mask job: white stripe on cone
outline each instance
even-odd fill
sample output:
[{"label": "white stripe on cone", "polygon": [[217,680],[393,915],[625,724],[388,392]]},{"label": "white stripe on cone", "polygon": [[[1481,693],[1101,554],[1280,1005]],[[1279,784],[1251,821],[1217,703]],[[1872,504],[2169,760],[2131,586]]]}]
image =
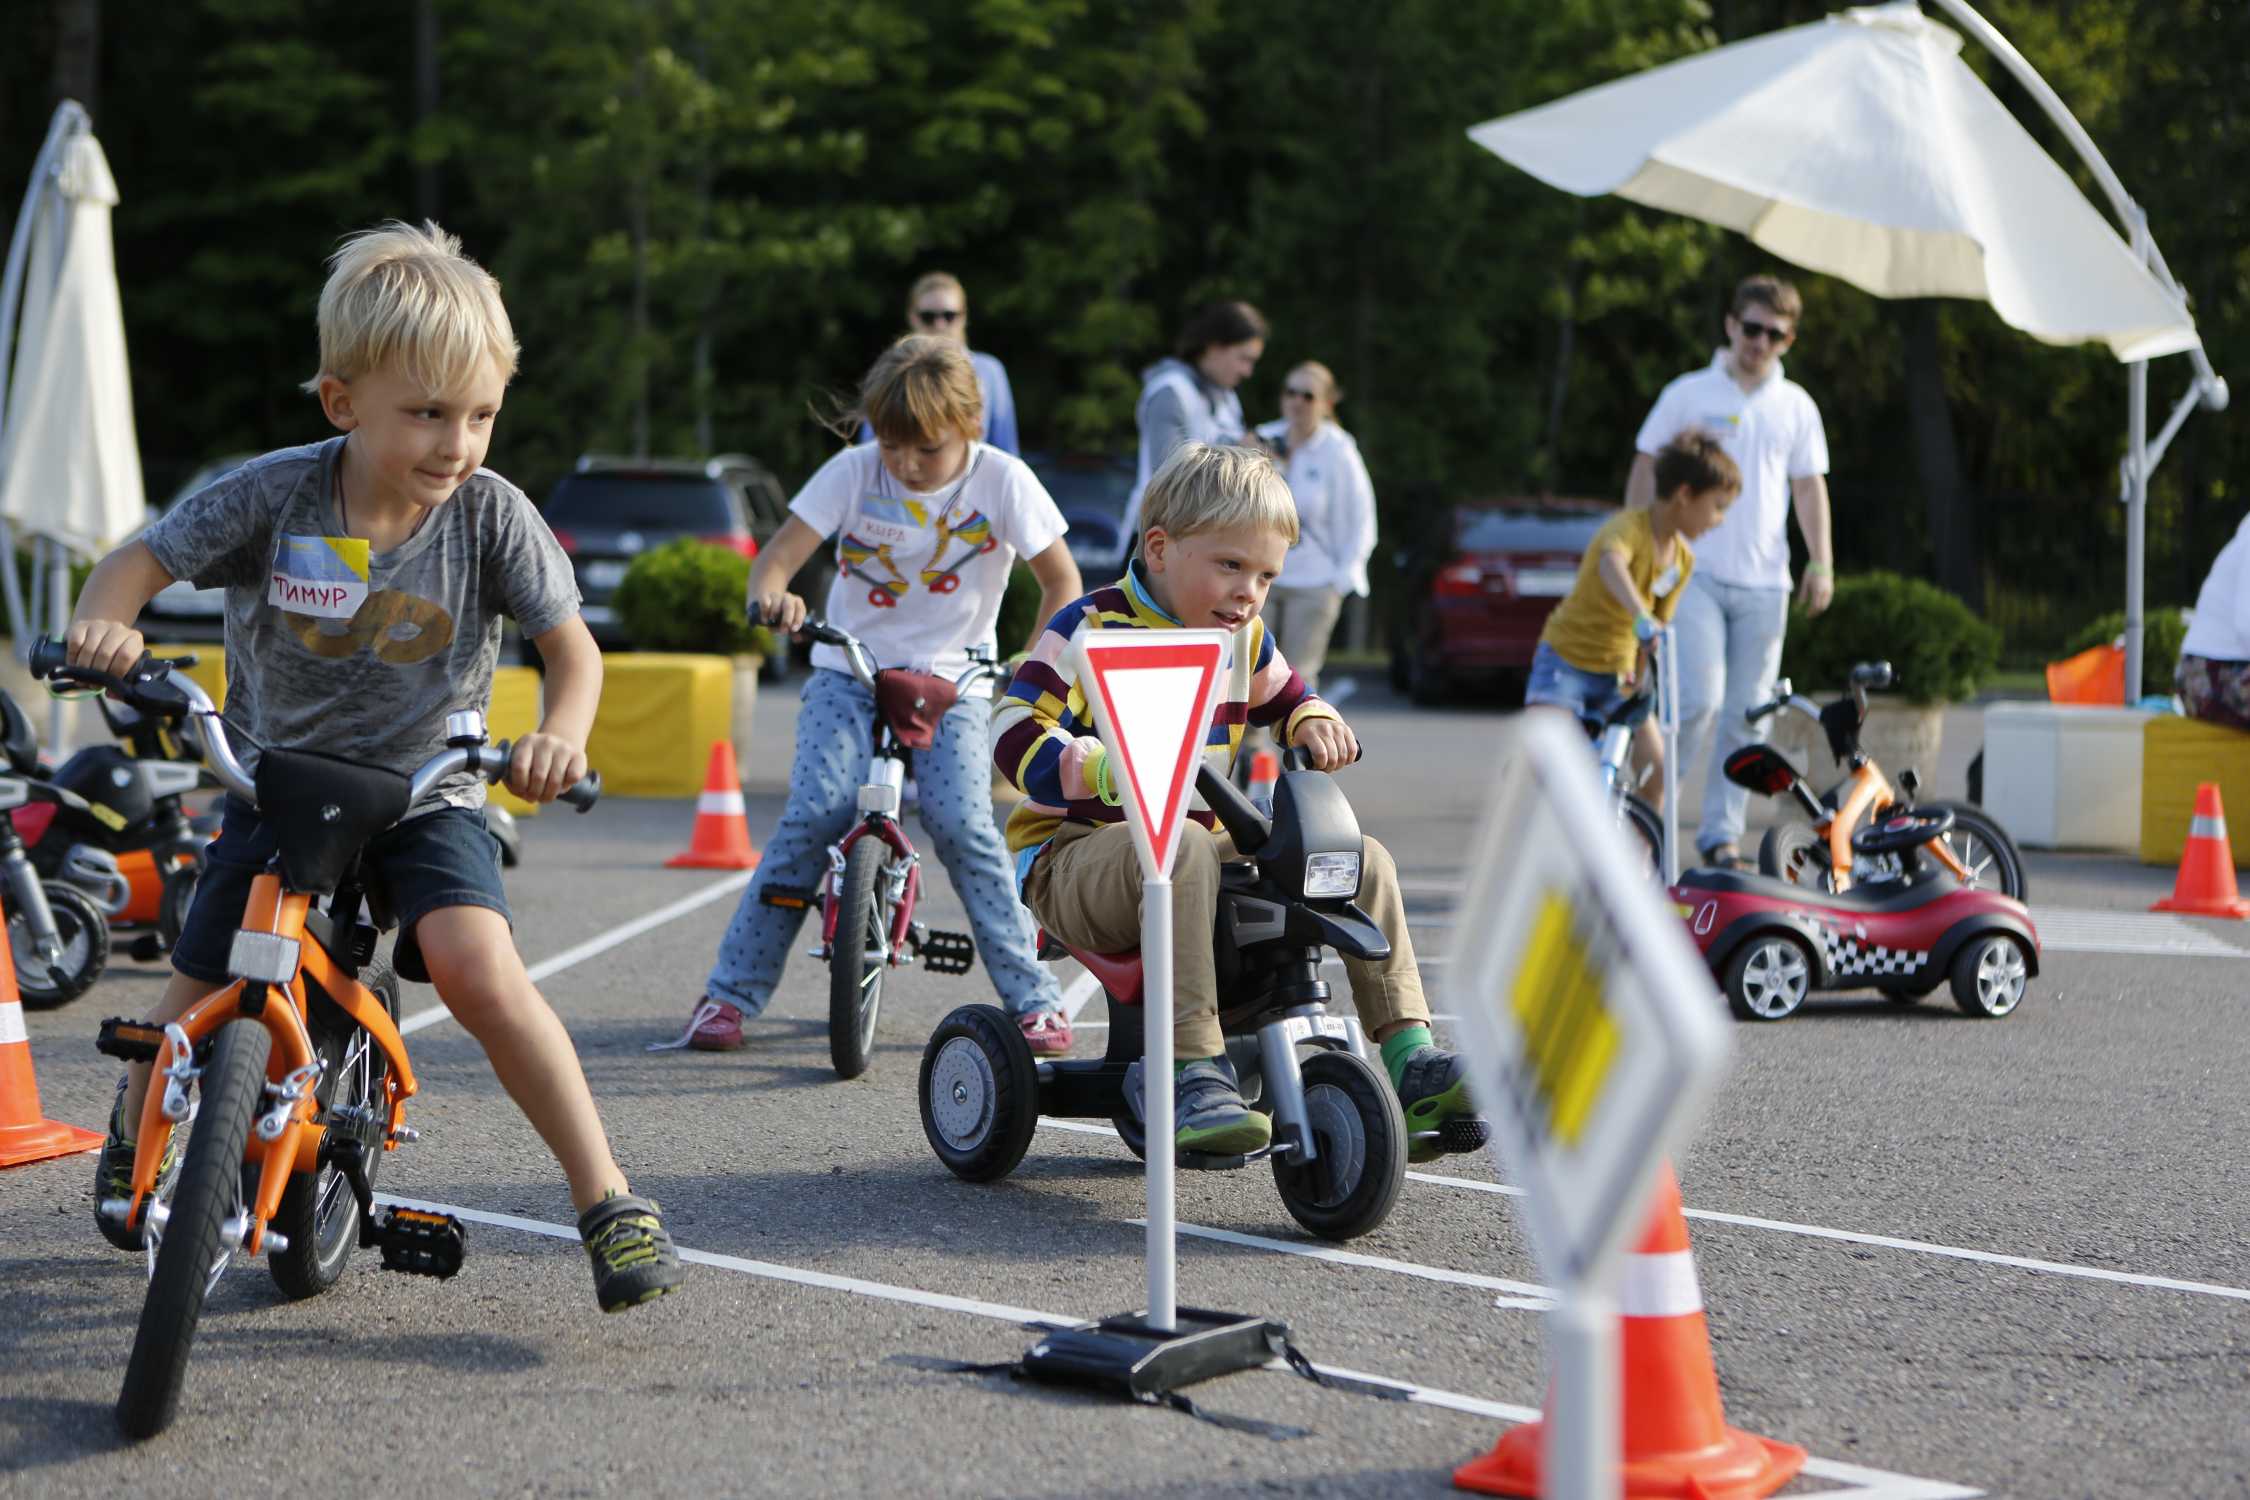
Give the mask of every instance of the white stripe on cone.
[{"label": "white stripe on cone", "polygon": [[2198,839],[2210,839],[2217,840],[2226,838],[2226,825],[2223,817],[2196,816],[2192,819],[2189,836]]},{"label": "white stripe on cone", "polygon": [[745,811],[744,797],[739,790],[727,791],[707,791],[698,794],[697,810],[700,815],[729,814],[741,817]]},{"label": "white stripe on cone", "polygon": [[1651,1318],[1680,1317],[1704,1311],[1690,1250],[1672,1252],[1634,1254],[1628,1257],[1619,1284],[1619,1310],[1623,1316]]},{"label": "white stripe on cone", "polygon": [[19,1001],[0,1002],[0,1045],[27,1043],[28,1038],[23,1009]]}]

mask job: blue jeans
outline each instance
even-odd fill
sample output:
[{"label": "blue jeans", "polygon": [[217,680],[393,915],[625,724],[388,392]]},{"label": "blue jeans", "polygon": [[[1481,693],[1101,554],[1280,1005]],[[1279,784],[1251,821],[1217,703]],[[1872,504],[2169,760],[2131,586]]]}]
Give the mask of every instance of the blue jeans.
[{"label": "blue jeans", "polygon": [[1526,682],[1525,705],[1547,705],[1571,711],[1581,722],[1592,720],[1597,725],[1625,700],[1618,674],[1582,671],[1564,659],[1545,641],[1538,643]]},{"label": "blue jeans", "polygon": [[[847,673],[816,668],[803,691],[787,805],[723,939],[706,986],[708,997],[735,1005],[747,1018],[760,1015],[772,997],[806,913],[801,909],[766,906],[760,898],[768,885],[815,890],[828,874],[827,849],[842,840],[857,818],[857,795],[873,755],[876,712],[873,694]],[[1031,919],[1017,896],[1012,869],[991,811],[990,700],[964,697],[943,716],[932,747],[912,753],[920,822],[968,912],[976,948],[1008,1010],[1016,1014],[1060,1006],[1060,993],[1050,972],[1036,961]]]},{"label": "blue jeans", "polygon": [[1699,572],[1690,577],[1674,620],[1680,685],[1680,780],[1685,783],[1708,743],[1710,752],[1696,845],[1704,853],[1721,844],[1739,844],[1746,821],[1749,791],[1725,779],[1726,757],[1745,745],[1765,741],[1771,719],[1754,726],[1745,722],[1744,711],[1769,697],[1778,673],[1787,618],[1788,590],[1781,588],[1742,586],[1711,580]]}]

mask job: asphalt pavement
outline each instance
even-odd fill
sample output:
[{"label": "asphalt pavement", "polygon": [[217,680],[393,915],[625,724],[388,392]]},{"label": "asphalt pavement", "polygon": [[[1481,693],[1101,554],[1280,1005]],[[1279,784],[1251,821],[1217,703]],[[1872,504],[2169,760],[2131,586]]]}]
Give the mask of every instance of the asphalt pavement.
[{"label": "asphalt pavement", "polygon": [[[695,1258],[683,1293],[619,1317],[598,1314],[559,1173],[460,1028],[435,1016],[410,1036],[423,1093],[409,1109],[423,1140],[385,1158],[379,1190],[464,1213],[470,1259],[449,1283],[382,1273],[367,1252],[333,1292],[291,1305],[256,1265],[238,1265],[212,1295],[177,1425],[149,1444],[124,1445],[109,1417],[139,1309],[143,1269],[93,1234],[89,1156],[0,1172],[0,1497],[311,1488],[325,1494],[1151,1496],[1430,1495],[1542,1399],[1540,1279],[1502,1175],[1483,1157],[1417,1168],[1388,1224],[1337,1253],[1296,1228],[1263,1169],[1180,1178],[1182,1301],[1284,1318],[1312,1361],[1362,1378],[1326,1389],[1277,1370],[1231,1376],[1194,1392],[1211,1410],[1302,1431],[1276,1437],[946,1368],[1021,1355],[1037,1321],[1123,1312],[1142,1295],[1142,1177],[1121,1144],[1097,1128],[1041,1128],[1023,1165],[1001,1184],[958,1183],[929,1152],[914,1099],[921,1044],[948,1009],[992,997],[986,974],[894,976],[870,1073],[844,1084],[828,1068],[824,969],[802,956],[739,1054],[650,1053],[690,1012],[741,878],[661,867],[688,839],[688,803],[611,799],[586,818],[552,811],[526,824],[527,865],[510,876],[520,945],[576,1039],[621,1162]],[[2171,875],[2107,857],[2030,855],[2030,880],[2049,951],[2022,1009],[2000,1023],[1858,995],[1816,1001],[1785,1024],[1735,1027],[1735,1065],[1678,1164],[1727,1412],[1734,1424],[1807,1447],[1816,1463],[1789,1495],[2250,1495],[2250,1046],[2247,925],[2143,917]],[[1345,703],[1370,756],[1344,778],[1365,826],[1396,853],[1438,1008],[1496,714],[1408,709],[1368,676]],[[47,1114],[97,1126],[116,1074],[90,1047],[100,1017],[135,1013],[160,987],[159,971],[122,961],[90,996],[28,1019]],[[769,688],[759,707],[750,825],[762,841],[785,793],[792,702]],[[966,925],[934,859],[926,913],[933,926]],[[1968,749],[1950,744],[1934,790],[1947,795]],[[410,1016],[436,1006],[432,991],[409,987]]]}]

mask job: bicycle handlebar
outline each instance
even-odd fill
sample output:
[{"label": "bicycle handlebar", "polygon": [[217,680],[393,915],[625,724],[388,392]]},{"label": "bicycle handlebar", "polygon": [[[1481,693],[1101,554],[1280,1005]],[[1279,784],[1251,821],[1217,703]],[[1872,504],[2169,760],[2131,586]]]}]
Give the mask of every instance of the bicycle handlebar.
[{"label": "bicycle handlebar", "polygon": [[[836,647],[844,652],[856,679],[872,691],[879,668],[871,651],[857,637],[817,616],[808,615],[796,632],[819,642]],[[969,647],[970,665],[953,680],[956,689],[965,690],[984,677],[998,677],[998,665],[989,651],[981,647]],[[771,624],[754,605],[749,612],[751,623],[759,625]]]},{"label": "bicycle handlebar", "polygon": [[[69,665],[66,646],[42,635],[30,649],[28,666],[35,678],[75,682],[115,693],[125,702],[143,711],[193,721],[193,733],[205,761],[225,788],[256,806],[256,782],[235,754],[223,720],[200,684],[173,671],[174,663],[147,653],[123,675]],[[410,779],[410,806],[446,776],[469,769],[492,783],[505,779],[510,763],[511,742],[503,741],[496,745],[450,746],[413,773]],[[582,813],[592,807],[602,794],[600,772],[591,772],[558,796]]]}]

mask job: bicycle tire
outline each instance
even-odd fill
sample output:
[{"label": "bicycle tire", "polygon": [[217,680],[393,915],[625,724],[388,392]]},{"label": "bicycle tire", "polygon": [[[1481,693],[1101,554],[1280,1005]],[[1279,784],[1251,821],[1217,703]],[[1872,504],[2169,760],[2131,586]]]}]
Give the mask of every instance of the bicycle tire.
[{"label": "bicycle tire", "polygon": [[272,1038],[258,1022],[237,1019],[219,1030],[201,1080],[202,1099],[162,1237],[116,1409],[120,1429],[133,1440],[151,1437],[169,1425],[177,1409],[196,1330],[220,1258],[222,1227],[243,1199],[244,1151],[264,1085]]},{"label": "bicycle tire", "polygon": [[868,1067],[888,961],[880,955],[888,951],[891,910],[877,892],[891,850],[873,836],[858,839],[846,859],[830,956],[830,1041],[832,1064],[839,1077],[849,1079],[859,1077]]},{"label": "bicycle tire", "polygon": [[[1979,878],[1974,884],[2003,893],[2019,901],[2027,900],[2028,881],[2021,853],[2011,836],[1984,811],[1968,803],[1943,801],[1917,804],[1924,811],[1947,810],[1954,814],[1954,825],[1944,839],[1974,872],[1989,872],[1989,878]],[[1981,842],[1989,853],[1980,859],[1975,846]]]},{"label": "bicycle tire", "polygon": [[[268,1269],[275,1283],[293,1301],[323,1293],[341,1278],[358,1243],[359,1211],[357,1199],[340,1169],[330,1162],[309,1173],[293,1172],[284,1189],[272,1226],[290,1241],[288,1249],[268,1253]],[[368,1035],[329,999],[316,993],[311,1029],[317,1052],[329,1065],[320,1104],[323,1111],[366,1106],[385,1109],[388,1060]],[[395,1022],[398,1003],[398,982],[388,962],[377,959],[361,975],[361,983],[377,995]],[[384,1154],[378,1149],[365,1158],[365,1174],[372,1189]],[[364,1043],[364,1066],[350,1061],[354,1042]]]},{"label": "bicycle tire", "polygon": [[1639,843],[1645,847],[1649,863],[1648,873],[1659,885],[1663,885],[1666,870],[1662,817],[1648,802],[1635,794],[1627,793],[1620,807],[1621,821],[1628,832],[1636,836]]}]

